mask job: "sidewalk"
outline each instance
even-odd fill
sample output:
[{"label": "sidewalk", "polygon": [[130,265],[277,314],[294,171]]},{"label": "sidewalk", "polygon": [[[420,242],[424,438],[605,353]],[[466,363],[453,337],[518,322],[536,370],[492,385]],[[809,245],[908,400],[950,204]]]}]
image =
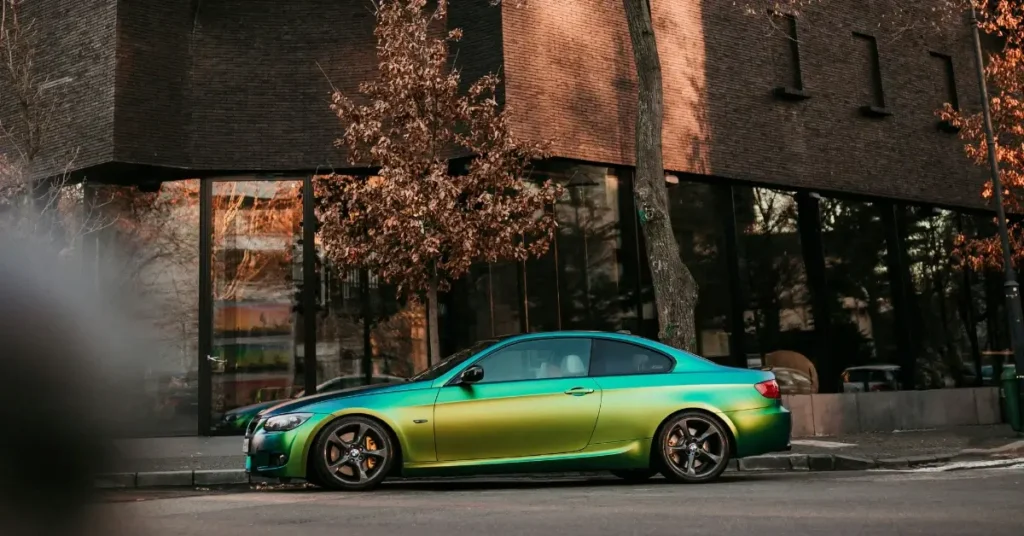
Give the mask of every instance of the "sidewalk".
[{"label": "sidewalk", "polygon": [[[1000,459],[1024,457],[1024,439],[1016,436],[1008,425],[962,427],[939,430],[905,431],[794,439],[792,452],[733,461],[732,470],[860,470],[874,468],[888,468],[897,469],[959,460]],[[243,470],[244,466],[240,437],[182,437],[120,440],[115,443],[119,454],[115,463],[107,472],[117,474],[103,479],[103,487],[130,487],[156,485],[242,484],[249,481]]]}]

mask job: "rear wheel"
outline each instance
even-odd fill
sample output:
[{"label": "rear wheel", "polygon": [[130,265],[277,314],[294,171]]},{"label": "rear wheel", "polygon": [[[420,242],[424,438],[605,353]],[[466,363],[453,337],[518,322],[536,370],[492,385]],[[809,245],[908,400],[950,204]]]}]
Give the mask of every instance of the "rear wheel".
[{"label": "rear wheel", "polygon": [[375,421],[360,417],[344,417],[328,425],[320,435],[310,455],[314,456],[313,463],[314,473],[309,481],[333,489],[349,491],[363,491],[373,489],[382,482],[390,470],[394,459],[394,450],[390,435],[382,425]]},{"label": "rear wheel", "polygon": [[658,473],[657,471],[649,469],[634,469],[630,470],[619,470],[611,471],[612,475],[630,482],[643,482],[648,480]]},{"label": "rear wheel", "polygon": [[660,460],[664,469],[662,473],[669,480],[688,483],[702,483],[717,479],[726,468],[730,457],[730,437],[718,420],[702,412],[691,411],[682,413],[671,420],[662,430],[657,439]]}]

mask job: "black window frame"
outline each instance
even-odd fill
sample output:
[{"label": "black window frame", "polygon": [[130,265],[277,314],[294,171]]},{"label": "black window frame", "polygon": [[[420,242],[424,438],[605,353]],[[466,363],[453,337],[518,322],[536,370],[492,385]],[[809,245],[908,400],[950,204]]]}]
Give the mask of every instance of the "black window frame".
[{"label": "black window frame", "polygon": [[942,63],[944,84],[949,102],[955,111],[961,111],[959,93],[956,81],[956,73],[952,56],[941,52],[933,51],[929,51],[930,57]]},{"label": "black window frame", "polygon": [[795,13],[774,9],[769,9],[768,14],[773,20],[778,19],[784,20],[785,36],[788,42],[788,68],[787,79],[782,85],[774,87],[773,94],[778,99],[792,101],[801,101],[810,98],[804,87],[803,71],[801,63],[800,44],[798,34],[797,17]]},{"label": "black window frame", "polygon": [[853,40],[862,42],[868,45],[869,59],[871,74],[871,102],[863,105],[859,109],[861,114],[868,117],[880,118],[892,115],[886,100],[885,89],[885,79],[882,67],[881,53],[877,38],[873,35],[865,32],[853,31]]},{"label": "black window frame", "polygon": [[[679,362],[672,356],[649,346],[629,341],[618,339],[602,337],[592,337],[590,360],[588,364],[588,377],[593,378],[625,377],[632,376],[644,376],[666,374],[670,374],[674,372],[678,366]],[[595,349],[599,342],[604,343],[615,343],[635,347],[655,356],[661,356],[669,361],[670,366],[666,371],[644,372],[639,372],[627,374],[594,374]]]},{"label": "black window frame", "polygon": [[[581,337],[562,336],[558,337],[533,338],[529,339],[512,341],[495,348],[476,359],[465,368],[479,366],[481,362],[499,353],[521,344],[567,340],[572,341],[581,341],[585,342],[589,345],[586,353],[588,360],[586,364],[587,370],[587,374],[583,376],[567,376],[551,378],[526,378],[515,380],[508,380],[492,382],[487,382],[486,372],[483,381],[472,384],[475,385],[483,385],[506,384],[527,381],[540,381],[561,380],[577,378],[590,378],[590,364],[593,358],[593,353],[594,339],[587,337]],[[445,383],[445,387],[461,385],[458,383],[459,375],[458,374]]]}]

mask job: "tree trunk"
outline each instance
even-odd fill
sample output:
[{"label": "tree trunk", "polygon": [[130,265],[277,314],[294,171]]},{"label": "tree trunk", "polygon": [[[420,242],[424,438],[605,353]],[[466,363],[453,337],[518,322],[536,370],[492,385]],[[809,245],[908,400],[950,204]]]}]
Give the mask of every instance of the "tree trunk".
[{"label": "tree trunk", "polygon": [[663,99],[662,75],[648,0],[623,0],[638,79],[638,105],[635,131],[636,167],[634,191],[644,237],[653,284],[659,324],[659,339],[666,344],[690,351],[696,351],[696,333],[694,313],[698,295],[698,287],[692,275],[680,258],[678,246],[674,237],[668,210],[668,194],[665,181],[662,154]]},{"label": "tree trunk", "polygon": [[439,342],[438,309],[438,284],[436,278],[432,278],[427,289],[427,311],[428,345],[428,364],[435,364],[441,360]]}]

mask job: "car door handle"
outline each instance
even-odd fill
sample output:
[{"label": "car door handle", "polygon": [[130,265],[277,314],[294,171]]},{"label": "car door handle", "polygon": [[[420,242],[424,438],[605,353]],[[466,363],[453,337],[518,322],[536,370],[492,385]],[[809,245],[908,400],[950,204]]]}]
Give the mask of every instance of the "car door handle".
[{"label": "car door handle", "polygon": [[590,388],[578,387],[574,387],[574,388],[567,390],[564,392],[566,395],[581,396],[595,392],[594,389]]}]

